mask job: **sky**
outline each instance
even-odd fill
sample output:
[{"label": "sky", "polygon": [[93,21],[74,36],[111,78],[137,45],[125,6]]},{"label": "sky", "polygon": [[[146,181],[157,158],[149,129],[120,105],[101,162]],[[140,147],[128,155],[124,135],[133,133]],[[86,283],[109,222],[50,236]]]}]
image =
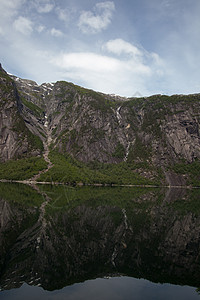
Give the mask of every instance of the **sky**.
[{"label": "sky", "polygon": [[6,71],[19,77],[35,80],[39,85],[45,82],[55,82],[59,80],[64,80],[97,91],[129,97],[137,95],[146,96],[156,94],[187,94],[200,92],[200,0],[115,0],[111,1],[79,0],[0,0],[0,62]]}]

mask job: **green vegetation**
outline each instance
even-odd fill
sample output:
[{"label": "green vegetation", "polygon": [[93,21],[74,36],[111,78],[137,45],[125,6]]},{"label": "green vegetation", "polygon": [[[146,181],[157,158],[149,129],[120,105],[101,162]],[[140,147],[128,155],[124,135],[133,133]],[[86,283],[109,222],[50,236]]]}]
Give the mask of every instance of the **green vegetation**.
[{"label": "green vegetation", "polygon": [[154,110],[158,110],[167,109],[167,105],[170,109],[175,108],[174,106],[175,104],[179,104],[192,105],[196,103],[197,105],[199,102],[199,95],[197,94],[192,94],[190,95],[174,95],[170,96],[164,95],[153,95],[149,97],[145,98],[146,97],[140,98],[128,98],[130,99],[127,104],[129,105],[133,105],[139,108],[143,108],[148,107],[153,109]]},{"label": "green vegetation", "polygon": [[111,108],[115,108],[116,106],[116,102],[113,100],[107,99],[102,95],[97,93],[95,94],[91,94],[91,93],[87,96],[89,96],[93,99],[90,102],[91,105],[94,109],[99,110],[103,113],[110,112],[111,110]]},{"label": "green vegetation", "polygon": [[40,176],[39,181],[46,181],[61,182],[69,184],[75,184],[79,183],[88,184],[100,184],[107,185],[116,184],[122,184],[129,185],[127,184],[144,185],[149,185],[158,184],[158,182],[146,179],[134,172],[129,165],[125,163],[115,164],[109,164],[95,163],[85,164],[74,159],[69,156],[65,156],[55,151],[51,151],[49,156],[51,160],[54,165],[48,172]]},{"label": "green vegetation", "polygon": [[37,174],[38,174],[39,171],[47,168],[47,164],[42,157],[32,157],[28,158],[16,160],[10,160],[4,163],[0,163],[0,179],[13,180],[24,180],[32,177]]},{"label": "green vegetation", "polygon": [[29,131],[27,131],[27,133],[30,144],[33,149],[40,149],[41,154],[42,153],[44,149],[43,144],[40,138]]},{"label": "green vegetation", "polygon": [[22,115],[16,115],[15,120],[13,127],[13,131],[17,132],[19,135],[19,143],[23,144],[24,139],[26,139],[27,137],[29,144],[29,148],[28,150],[30,151],[34,149],[38,149],[41,153],[44,149],[43,144],[40,138],[32,133],[29,129],[25,126],[24,121],[21,116]]},{"label": "green vegetation", "polygon": [[125,150],[123,145],[119,143],[118,143],[115,149],[115,150],[112,155],[114,157],[123,159],[125,156]]},{"label": "green vegetation", "polygon": [[195,161],[189,164],[188,164],[184,162],[177,164],[171,167],[172,170],[179,174],[182,174],[188,177],[188,184],[194,186],[200,186],[200,163],[199,161]]},{"label": "green vegetation", "polygon": [[0,70],[0,107],[2,107],[6,104],[4,103],[9,103],[13,101],[15,96],[15,92],[14,88],[13,81],[7,74]]},{"label": "green vegetation", "polygon": [[128,160],[126,161],[130,162],[134,161],[137,158],[142,159],[140,160],[146,161],[151,156],[152,150],[150,147],[151,146],[144,145],[137,135],[135,140],[134,147],[132,145],[129,150]]},{"label": "green vegetation", "polygon": [[68,83],[64,81],[58,81],[56,84],[56,86],[59,86],[58,92],[56,93],[56,97],[61,99],[61,103],[65,103],[69,102],[69,103],[73,101],[75,93],[74,92],[70,84],[71,83]]},{"label": "green vegetation", "polygon": [[82,96],[84,96],[88,98],[86,99],[90,99],[90,105],[97,110],[98,110],[105,113],[112,108],[116,106],[116,101],[109,98],[107,100],[106,95],[104,95],[95,91],[81,87],[72,83],[63,81],[60,81],[56,84],[59,84],[59,88],[60,87],[58,96],[62,99],[62,103],[67,102],[71,102],[76,94],[77,93]]},{"label": "green vegetation", "polygon": [[36,117],[42,117],[44,113],[44,111],[39,107],[35,104],[31,102],[26,100],[25,97],[21,96],[20,98],[23,104],[33,112],[33,115],[34,113]]},{"label": "green vegetation", "polygon": [[[174,95],[170,96],[162,95],[154,95],[147,98],[130,98],[130,100],[122,104],[122,107],[127,107],[135,117],[135,111],[142,110],[144,114],[142,126],[142,130],[152,133],[158,138],[162,138],[162,134],[160,126],[162,120],[164,120],[166,116],[169,116],[175,114],[179,114],[186,110],[190,108],[197,112],[197,116],[199,116],[198,110],[199,104],[199,95]],[[180,108],[181,105],[181,110]]]}]

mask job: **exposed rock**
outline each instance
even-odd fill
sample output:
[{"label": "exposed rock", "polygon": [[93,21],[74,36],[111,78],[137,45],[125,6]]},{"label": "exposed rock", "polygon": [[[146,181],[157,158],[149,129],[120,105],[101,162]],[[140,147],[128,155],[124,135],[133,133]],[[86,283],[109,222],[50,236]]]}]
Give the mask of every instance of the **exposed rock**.
[{"label": "exposed rock", "polygon": [[12,122],[13,110],[19,115],[29,132],[37,136],[46,144],[47,132],[52,141],[53,148],[64,154],[69,154],[76,159],[85,162],[98,161],[104,163],[116,163],[125,162],[138,164],[145,162],[149,167],[144,172],[139,169],[135,171],[148,178],[154,177],[155,169],[162,168],[167,176],[167,183],[171,185],[183,185],[186,179],[181,175],[173,177],[167,168],[183,161],[188,164],[200,159],[200,119],[199,115],[200,105],[200,94],[185,96],[181,95],[167,96],[157,95],[146,98],[121,98],[96,92],[62,81],[54,83],[45,83],[39,86],[33,81],[10,76],[13,80],[4,77],[0,80],[11,87],[12,92],[6,92],[6,99],[12,99],[9,103],[3,101],[4,94],[0,95],[3,108],[1,114],[1,147],[0,151],[2,159],[6,160],[14,157],[15,153],[36,155],[40,152],[36,149],[31,152],[29,148],[29,142],[27,138],[23,137],[23,143],[18,147],[18,141],[19,133],[10,130],[11,124],[8,124],[7,118]]},{"label": "exposed rock", "polygon": [[1,109],[0,114],[0,161],[5,161],[14,158],[22,157],[33,156],[40,154],[41,150],[35,145],[34,140],[33,134],[28,130],[23,119],[21,115],[22,107],[17,89],[16,88],[15,84],[6,73],[5,71],[0,71],[0,105]]}]

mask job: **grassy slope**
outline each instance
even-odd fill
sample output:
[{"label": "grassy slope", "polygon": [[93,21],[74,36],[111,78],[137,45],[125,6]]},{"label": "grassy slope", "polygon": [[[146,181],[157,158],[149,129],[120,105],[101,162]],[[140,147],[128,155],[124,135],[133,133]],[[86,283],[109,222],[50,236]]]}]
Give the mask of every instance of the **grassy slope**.
[{"label": "grassy slope", "polygon": [[39,171],[47,168],[47,164],[42,157],[32,157],[28,158],[16,160],[11,160],[4,163],[0,163],[0,179],[13,180],[23,180],[28,179],[32,177],[37,174],[38,174]]},{"label": "grassy slope", "polygon": [[144,178],[133,171],[129,165],[125,163],[115,164],[102,164],[98,163],[91,165],[87,165],[81,162],[75,160],[68,156],[65,156],[55,151],[51,151],[50,156],[49,156],[54,165],[47,173],[41,175],[41,177],[37,180],[42,181],[46,181],[61,182],[71,184],[83,183],[86,184],[93,184],[97,183],[104,184],[136,184],[145,185],[159,184],[159,181],[152,181]]},{"label": "grassy slope", "polygon": [[175,173],[184,175],[188,178],[187,180],[187,184],[190,185],[198,187],[200,187],[200,163],[199,161],[195,161],[189,164],[188,164],[184,162],[177,164],[171,167],[171,168]]}]

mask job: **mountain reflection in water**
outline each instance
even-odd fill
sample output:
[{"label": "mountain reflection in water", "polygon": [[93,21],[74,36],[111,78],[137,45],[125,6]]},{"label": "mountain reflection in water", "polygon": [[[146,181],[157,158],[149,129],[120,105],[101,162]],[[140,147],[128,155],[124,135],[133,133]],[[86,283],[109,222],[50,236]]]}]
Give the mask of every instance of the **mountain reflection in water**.
[{"label": "mountain reflection in water", "polygon": [[[45,290],[52,291],[61,289],[72,284],[95,278],[112,277],[108,282],[115,282],[120,275],[129,277],[121,277],[120,280],[134,280],[130,277],[147,279],[153,282],[166,283],[196,287],[200,287],[200,190],[171,189],[113,188],[50,186],[41,185],[33,188],[25,185],[0,183],[0,287],[2,291],[18,288],[26,289],[26,283],[32,286],[40,286]],[[123,296],[121,299],[130,299]]]}]

